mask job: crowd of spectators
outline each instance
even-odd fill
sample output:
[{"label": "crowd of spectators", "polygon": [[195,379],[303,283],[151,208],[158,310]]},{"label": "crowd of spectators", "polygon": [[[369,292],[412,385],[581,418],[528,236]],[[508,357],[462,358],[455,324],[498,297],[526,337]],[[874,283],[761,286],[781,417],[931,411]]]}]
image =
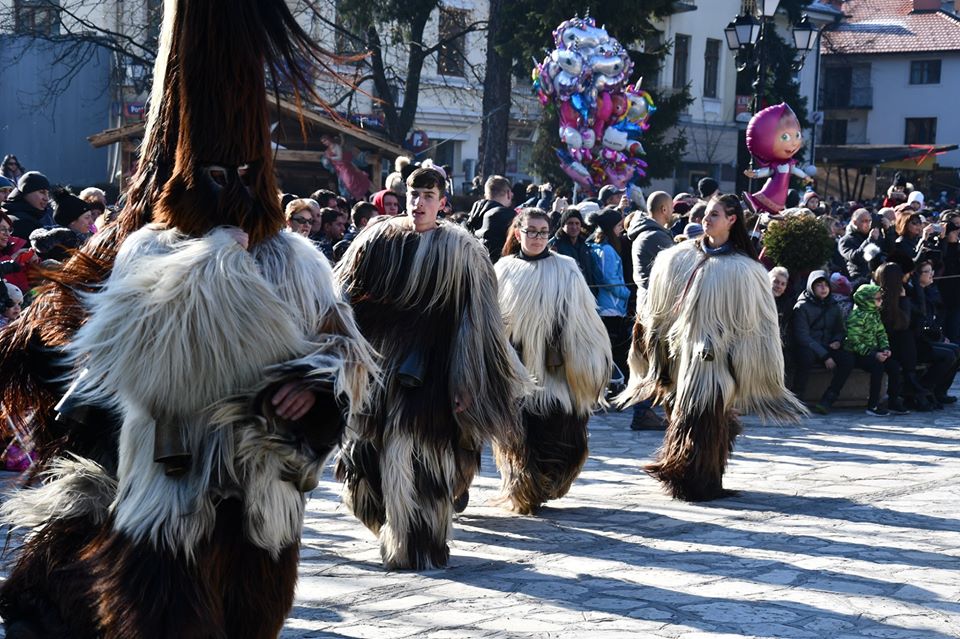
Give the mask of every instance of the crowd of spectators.
[{"label": "crowd of spectators", "polygon": [[[824,202],[814,190],[788,195],[788,208],[777,216],[748,216],[746,222],[769,275],[778,314],[789,388],[803,398],[811,375],[829,376],[826,392],[809,403],[814,411],[829,413],[855,368],[868,372],[870,381],[865,403],[872,415],[934,410],[956,401],[948,392],[960,365],[960,214],[942,197],[934,204],[899,178],[880,201],[850,203]],[[611,383],[611,392],[629,376],[626,363],[634,314],[643,301],[650,271],[659,252],[678,242],[698,239],[703,233],[702,220],[711,197],[719,194],[716,180],[701,179],[695,193],[652,192],[645,199],[636,188],[629,193],[609,184],[594,197],[571,203],[571,193],[556,190],[551,184],[515,185],[502,175],[473,180],[472,202],[448,198],[442,216],[477,236],[493,263],[499,259],[517,211],[531,206],[548,212],[551,222],[549,249],[574,259],[596,298],[597,310],[608,332],[616,366]],[[0,328],[12,322],[30,301],[36,274],[59,263],[117,215],[102,189],[88,188],[75,195],[65,188],[54,188],[43,173],[27,170],[13,154],[4,157],[0,193]],[[334,265],[365,226],[406,212],[405,177],[419,165],[401,157],[383,188],[362,201],[350,201],[332,190],[318,189],[308,195],[285,193],[279,196],[289,232],[305,236]],[[765,230],[793,215],[818,218],[836,245],[821,269],[808,273],[792,273],[763,254]],[[663,429],[663,422],[646,402],[635,407],[632,429]],[[886,380],[886,397],[880,397]]]}]

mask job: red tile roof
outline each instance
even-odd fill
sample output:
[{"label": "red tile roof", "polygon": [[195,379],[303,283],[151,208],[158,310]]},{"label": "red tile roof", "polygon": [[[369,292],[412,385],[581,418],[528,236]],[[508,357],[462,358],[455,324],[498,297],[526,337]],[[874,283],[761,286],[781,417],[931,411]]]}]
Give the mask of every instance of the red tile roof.
[{"label": "red tile roof", "polygon": [[960,19],[949,13],[942,11],[913,12],[913,0],[846,0],[839,8],[848,15],[839,25],[824,32],[821,41],[821,51],[823,55],[838,54],[864,54],[960,51]]}]

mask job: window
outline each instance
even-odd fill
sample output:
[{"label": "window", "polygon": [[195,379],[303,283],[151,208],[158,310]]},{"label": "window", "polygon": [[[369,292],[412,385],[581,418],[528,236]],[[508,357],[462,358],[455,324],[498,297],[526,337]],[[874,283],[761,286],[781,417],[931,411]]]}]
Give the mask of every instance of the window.
[{"label": "window", "polygon": [[57,3],[45,0],[15,0],[15,30],[18,34],[39,35],[51,36],[59,34],[60,19],[59,15],[60,11]]},{"label": "window", "polygon": [[683,89],[688,83],[688,71],[691,35],[677,34],[675,38],[674,50],[673,87],[676,89]]},{"label": "window", "polygon": [[852,67],[826,67],[823,71],[823,106],[826,108],[844,108],[849,106],[851,101],[852,73]]},{"label": "window", "polygon": [[[438,53],[437,71],[440,75],[458,77],[465,77],[465,46],[466,36],[461,32],[466,28],[468,12],[464,10],[441,8],[439,24],[439,38],[443,42]],[[462,35],[456,36],[459,32]]]},{"label": "window", "polygon": [[906,118],[905,123],[905,144],[935,144],[937,118]]},{"label": "window", "polygon": [[660,84],[660,60],[657,58],[662,47],[660,32],[655,31],[644,36],[643,47],[644,55],[647,56],[653,70],[644,74],[642,84],[644,89],[657,88]]},{"label": "window", "polygon": [[920,61],[911,61],[910,66],[910,78],[909,83],[913,85],[920,84],[939,84],[941,72],[941,60],[922,60]]},{"label": "window", "polygon": [[718,69],[719,65],[721,41],[714,39],[706,39],[706,47],[704,75],[703,97],[712,98],[717,98],[718,76]]},{"label": "window", "polygon": [[847,142],[847,120],[843,119],[826,119],[823,123],[823,128],[820,143],[824,145],[845,145]]}]

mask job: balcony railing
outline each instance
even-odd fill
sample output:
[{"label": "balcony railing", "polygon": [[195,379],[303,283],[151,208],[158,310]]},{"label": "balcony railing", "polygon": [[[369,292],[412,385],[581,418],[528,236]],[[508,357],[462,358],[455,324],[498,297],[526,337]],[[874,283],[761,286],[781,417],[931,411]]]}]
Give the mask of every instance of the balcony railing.
[{"label": "balcony railing", "polygon": [[849,92],[843,91],[830,91],[828,88],[822,91],[820,98],[820,103],[824,109],[872,109],[873,103],[873,90],[871,86],[850,87]]}]

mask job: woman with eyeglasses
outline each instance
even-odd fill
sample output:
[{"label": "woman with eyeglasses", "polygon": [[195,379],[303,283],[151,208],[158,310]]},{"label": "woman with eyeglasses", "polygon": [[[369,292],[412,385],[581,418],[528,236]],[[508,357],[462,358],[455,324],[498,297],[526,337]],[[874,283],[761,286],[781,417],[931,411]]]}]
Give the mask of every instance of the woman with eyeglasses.
[{"label": "woman with eyeglasses", "polygon": [[320,213],[320,208],[317,201],[309,198],[301,198],[292,200],[288,203],[285,209],[285,215],[287,222],[288,231],[302,235],[306,238],[309,234],[314,219],[319,217]]},{"label": "woman with eyeglasses", "polygon": [[706,501],[730,495],[721,484],[727,461],[741,428],[737,413],[750,412],[766,421],[795,422],[807,414],[805,407],[784,387],[784,360],[780,345],[777,310],[766,270],[761,266],[745,226],[743,206],[735,195],[716,195],[709,201],[703,222],[704,236],[660,251],[652,269],[646,300],[638,318],[631,357],[632,380],[622,398],[631,403],[651,397],[665,406],[669,424],[655,461],[644,470],[663,483],[675,498],[687,501]]},{"label": "woman with eyeglasses", "polygon": [[3,158],[2,175],[16,183],[26,170],[20,163],[16,156],[12,154],[8,154]]},{"label": "woman with eyeglasses", "polygon": [[535,208],[523,208],[508,233],[502,257],[494,266],[499,282],[499,301],[510,341],[519,354],[524,365],[539,385],[526,399],[523,412],[524,438],[512,445],[501,443],[495,447],[497,463],[502,475],[504,498],[513,510],[522,514],[533,514],[548,500],[557,499],[566,494],[587,459],[587,421],[608,381],[612,360],[605,329],[595,309],[595,301],[575,260],[547,249],[550,232],[548,212]]}]

